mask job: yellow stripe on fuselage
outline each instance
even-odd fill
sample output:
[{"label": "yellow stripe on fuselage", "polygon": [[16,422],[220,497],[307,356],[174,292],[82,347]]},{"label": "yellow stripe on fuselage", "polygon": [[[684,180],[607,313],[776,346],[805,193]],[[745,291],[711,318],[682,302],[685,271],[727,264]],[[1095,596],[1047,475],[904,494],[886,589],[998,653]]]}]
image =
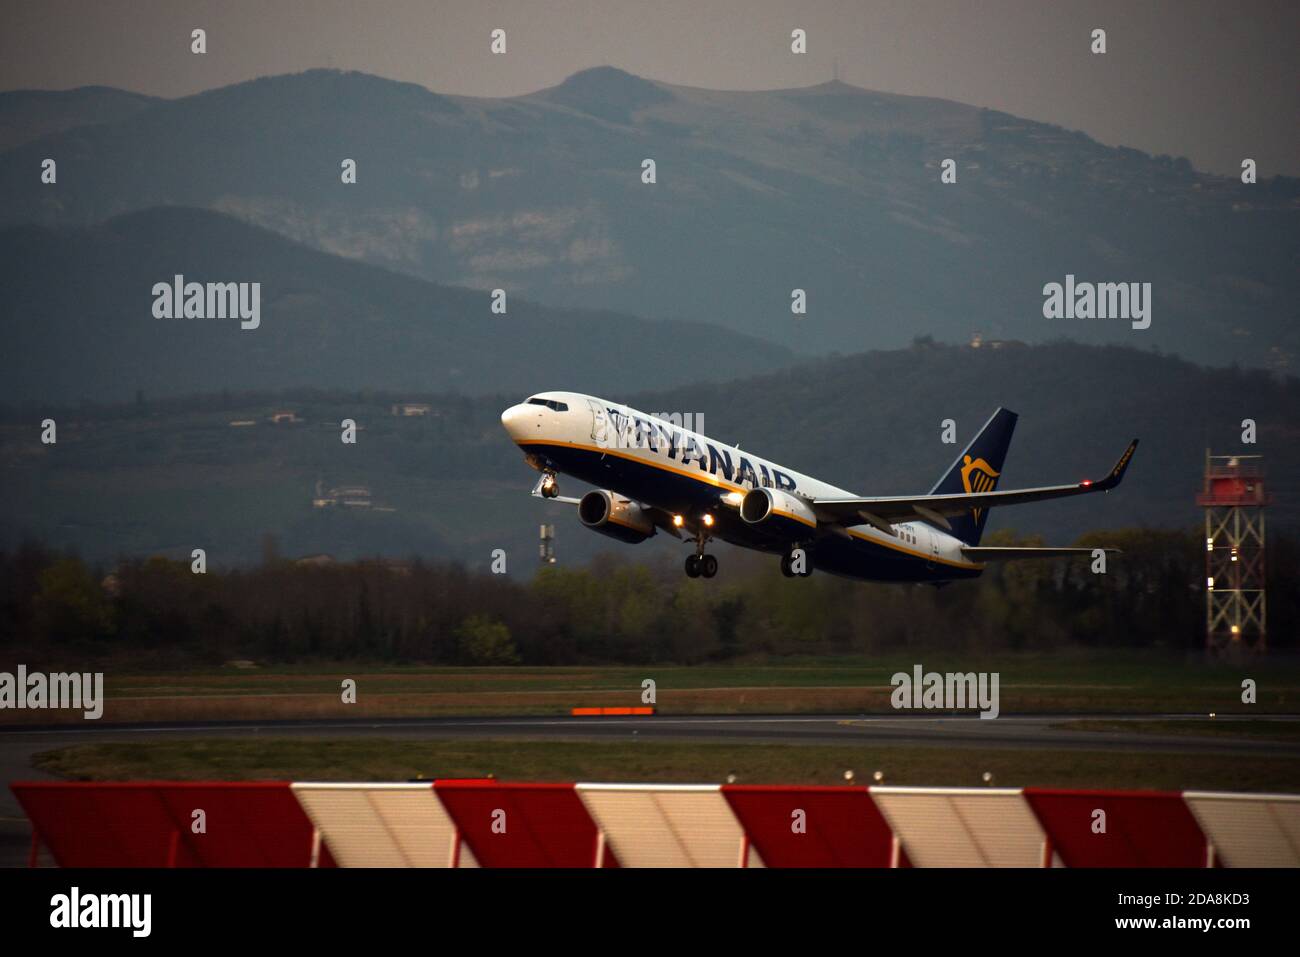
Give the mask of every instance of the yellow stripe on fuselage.
[{"label": "yellow stripe on fuselage", "polygon": [[800,516],[773,508],[770,514],[772,514],[795,521],[807,526],[815,529],[818,523],[808,521]]}]

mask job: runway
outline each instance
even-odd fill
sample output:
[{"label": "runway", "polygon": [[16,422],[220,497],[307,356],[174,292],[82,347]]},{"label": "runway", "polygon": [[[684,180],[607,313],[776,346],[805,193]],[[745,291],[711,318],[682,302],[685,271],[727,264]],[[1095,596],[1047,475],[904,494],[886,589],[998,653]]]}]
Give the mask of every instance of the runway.
[{"label": "runway", "polygon": [[[26,854],[29,831],[26,819],[7,785],[11,781],[49,778],[31,767],[34,754],[79,744],[177,739],[244,738],[506,739],[535,740],[666,740],[877,747],[906,746],[1101,751],[1300,758],[1300,741],[1267,741],[1206,736],[1072,730],[1053,726],[1082,719],[1117,721],[1210,721],[1205,714],[1041,714],[1007,714],[985,721],[974,715],[848,714],[820,715],[707,715],[611,717],[518,716],[512,717],[442,717],[351,720],[298,720],[99,725],[0,728],[0,840],[0,865],[22,864]],[[1213,721],[1300,720],[1300,715],[1220,716]]]}]

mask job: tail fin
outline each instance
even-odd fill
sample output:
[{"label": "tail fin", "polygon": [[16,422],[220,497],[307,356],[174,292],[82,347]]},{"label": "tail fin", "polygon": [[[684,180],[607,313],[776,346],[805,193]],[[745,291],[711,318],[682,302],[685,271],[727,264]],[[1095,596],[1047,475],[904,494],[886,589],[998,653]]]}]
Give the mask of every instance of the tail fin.
[{"label": "tail fin", "polygon": [[[998,408],[968,446],[934,487],[929,494],[966,494],[996,490],[1018,415],[1004,408]],[[964,543],[973,546],[978,544],[987,518],[988,508],[972,510],[963,515],[950,518],[952,533]]]}]

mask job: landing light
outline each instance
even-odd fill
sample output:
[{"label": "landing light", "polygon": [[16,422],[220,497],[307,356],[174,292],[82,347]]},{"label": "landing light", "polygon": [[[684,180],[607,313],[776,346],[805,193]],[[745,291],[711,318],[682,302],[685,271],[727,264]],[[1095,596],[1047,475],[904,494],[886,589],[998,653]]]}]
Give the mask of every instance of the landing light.
[{"label": "landing light", "polygon": [[674,515],[672,520],[674,527],[682,527],[684,520],[681,515]]},{"label": "landing light", "polygon": [[741,493],[732,491],[724,496],[724,500],[733,505],[738,505],[742,502],[744,497]]},{"label": "landing light", "polygon": [[710,514],[706,513],[703,517],[703,521],[706,527],[712,527],[714,523],[714,517]]}]

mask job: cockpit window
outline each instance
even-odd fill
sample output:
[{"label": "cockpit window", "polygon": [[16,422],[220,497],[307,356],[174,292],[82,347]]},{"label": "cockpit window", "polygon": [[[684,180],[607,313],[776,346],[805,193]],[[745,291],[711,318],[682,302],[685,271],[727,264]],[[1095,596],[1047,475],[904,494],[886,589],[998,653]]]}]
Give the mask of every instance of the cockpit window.
[{"label": "cockpit window", "polygon": [[568,404],[554,400],[549,400],[535,397],[527,400],[527,404],[533,404],[545,406],[557,412],[564,412],[568,411]]}]

